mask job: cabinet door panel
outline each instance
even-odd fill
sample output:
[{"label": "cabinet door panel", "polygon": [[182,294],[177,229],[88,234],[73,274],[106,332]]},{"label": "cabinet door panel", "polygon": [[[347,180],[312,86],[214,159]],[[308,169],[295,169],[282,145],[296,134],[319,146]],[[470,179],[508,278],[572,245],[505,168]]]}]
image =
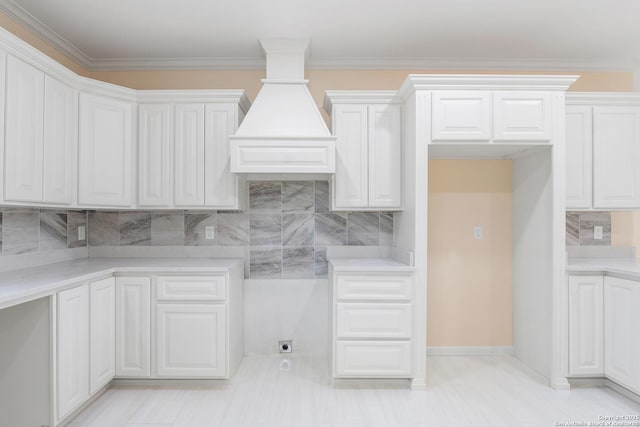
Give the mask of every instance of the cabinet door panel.
[{"label": "cabinet door panel", "polygon": [[593,108],[594,146],[594,208],[640,208],[640,108],[633,107],[598,106]]},{"label": "cabinet door panel", "polygon": [[336,172],[333,178],[333,199],[334,209],[345,208],[368,207],[368,123],[368,110],[366,105],[335,105],[332,112],[334,133],[336,137]]},{"label": "cabinet door panel", "polygon": [[455,91],[434,91],[432,95],[432,139],[435,143],[439,141],[456,142],[488,142],[491,138],[491,110],[492,100],[490,92],[476,91],[471,92]]},{"label": "cabinet door panel", "polygon": [[238,209],[240,205],[239,195],[239,175],[230,173],[230,146],[228,136],[235,132],[237,125],[237,106],[230,104],[206,104],[205,109],[205,205],[209,207],[232,208]]},{"label": "cabinet door panel", "polygon": [[147,377],[151,375],[150,366],[150,279],[146,277],[117,277],[116,282],[116,377]]},{"label": "cabinet door panel", "polygon": [[87,400],[89,396],[89,292],[87,286],[80,286],[65,291],[59,292],[57,298],[57,345],[56,354],[57,368],[56,381],[57,411],[58,419],[62,419],[72,411]]},{"label": "cabinet door panel", "polygon": [[411,373],[411,341],[336,341],[335,372],[335,377],[358,377],[362,378],[371,377],[409,377]]},{"label": "cabinet door panel", "polygon": [[115,373],[115,278],[111,277],[90,284],[90,393],[93,394],[113,379]]},{"label": "cabinet door panel", "polygon": [[204,104],[178,104],[175,108],[175,182],[175,206],[204,206],[204,157],[205,153],[204,136]]},{"label": "cabinet door panel", "polygon": [[369,137],[368,146],[368,162],[369,208],[399,208],[401,204],[401,182],[402,156],[401,125],[400,105],[370,105],[368,112],[368,133]]},{"label": "cabinet door panel", "polygon": [[532,92],[508,91],[506,92],[494,92],[494,102],[493,127],[494,141],[516,141],[546,142],[550,141],[552,129],[551,98],[548,92]]},{"label": "cabinet door panel", "polygon": [[336,338],[411,338],[412,324],[412,307],[410,303],[404,304],[381,303],[377,304],[355,303],[337,303],[336,320],[337,327]]},{"label": "cabinet door panel", "polygon": [[604,323],[603,310],[604,306],[603,285],[603,276],[569,276],[569,283],[569,367],[570,375],[604,375]]},{"label": "cabinet door panel", "polygon": [[161,377],[222,377],[226,375],[226,358],[225,305],[167,304],[157,304],[157,346],[156,350],[157,364],[157,374]]},{"label": "cabinet door panel", "polygon": [[13,201],[24,201],[41,202],[43,195],[43,131],[44,109],[44,73],[32,66],[10,55],[7,60],[6,121],[5,157],[5,199]]},{"label": "cabinet door panel", "polygon": [[127,206],[131,205],[132,166],[131,161],[133,152],[132,121],[133,107],[131,103],[121,101],[106,97],[82,93],[80,97],[79,184],[79,204],[105,206]]},{"label": "cabinet door panel", "polygon": [[171,104],[141,104],[138,108],[139,119],[138,158],[138,205],[143,206],[170,206],[170,196],[172,171],[173,117],[173,109]]},{"label": "cabinet door panel", "polygon": [[573,209],[589,209],[592,204],[592,179],[593,175],[592,168],[593,141],[592,108],[588,106],[567,106],[565,115],[566,137],[566,207]]}]

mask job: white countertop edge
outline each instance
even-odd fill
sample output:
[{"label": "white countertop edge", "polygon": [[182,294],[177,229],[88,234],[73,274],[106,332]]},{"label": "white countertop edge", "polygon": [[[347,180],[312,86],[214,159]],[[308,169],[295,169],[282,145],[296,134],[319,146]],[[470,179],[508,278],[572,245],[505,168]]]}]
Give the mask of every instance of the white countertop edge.
[{"label": "white countertop edge", "polygon": [[[226,273],[236,266],[242,264],[245,260],[238,258],[219,259],[205,258],[171,258],[131,258],[127,259],[117,258],[98,258],[77,260],[45,265],[30,269],[23,269],[0,273],[0,309],[6,308],[42,298],[49,297],[58,292],[77,286],[82,283],[120,274],[141,274],[170,273],[174,274],[187,273]],[[82,266],[91,271],[71,272],[65,277],[63,272],[58,271],[50,282],[43,278],[48,268],[60,269]],[[206,262],[214,263],[219,265],[197,265]],[[8,279],[12,282],[8,284],[1,282]],[[159,262],[169,265],[153,265]],[[137,262],[142,265],[129,265]]]},{"label": "white countertop edge", "polygon": [[335,272],[358,272],[362,271],[373,272],[414,272],[416,268],[412,266],[402,263],[391,258],[330,258],[329,261]]},{"label": "white countertop edge", "polygon": [[567,274],[600,274],[635,280],[640,280],[640,260],[633,258],[595,258],[591,259],[585,258],[568,259],[565,269]]}]

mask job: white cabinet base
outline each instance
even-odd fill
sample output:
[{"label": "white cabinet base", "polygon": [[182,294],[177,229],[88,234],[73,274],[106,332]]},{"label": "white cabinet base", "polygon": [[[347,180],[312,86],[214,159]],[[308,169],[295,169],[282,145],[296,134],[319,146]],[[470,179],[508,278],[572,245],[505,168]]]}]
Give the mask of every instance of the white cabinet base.
[{"label": "white cabinet base", "polygon": [[411,341],[337,341],[335,351],[335,377],[341,378],[376,377],[384,378],[389,377],[393,378],[411,376]]}]

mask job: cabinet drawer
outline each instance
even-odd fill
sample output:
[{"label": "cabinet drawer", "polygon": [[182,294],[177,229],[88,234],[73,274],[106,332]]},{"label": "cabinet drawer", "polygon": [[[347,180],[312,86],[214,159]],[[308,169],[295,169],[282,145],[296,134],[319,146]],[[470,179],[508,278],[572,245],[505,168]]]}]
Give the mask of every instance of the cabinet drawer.
[{"label": "cabinet drawer", "polygon": [[411,338],[412,326],[412,308],[411,304],[370,304],[348,303],[339,303],[337,306],[336,317],[337,329],[336,333],[338,338]]},{"label": "cabinet drawer", "polygon": [[226,281],[225,276],[161,276],[157,277],[157,301],[175,300],[186,301],[218,301],[225,300],[226,296]]},{"label": "cabinet drawer", "polygon": [[336,341],[335,360],[335,377],[398,377],[403,378],[411,375],[411,341]]},{"label": "cabinet drawer", "polygon": [[412,276],[384,275],[338,275],[336,282],[336,295],[338,300],[409,300],[412,296]]}]

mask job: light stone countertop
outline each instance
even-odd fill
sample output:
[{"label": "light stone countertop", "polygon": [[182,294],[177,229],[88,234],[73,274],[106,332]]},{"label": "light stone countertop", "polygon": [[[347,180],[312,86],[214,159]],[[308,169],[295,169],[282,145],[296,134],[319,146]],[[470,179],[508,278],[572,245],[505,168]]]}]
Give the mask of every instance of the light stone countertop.
[{"label": "light stone countertop", "polygon": [[592,273],[596,274],[600,273],[608,275],[640,281],[640,259],[634,258],[569,258],[566,265],[566,270],[569,274]]},{"label": "light stone countertop", "polygon": [[415,267],[402,263],[391,258],[330,258],[329,262],[333,267],[334,271],[339,272],[355,272],[359,271],[384,272],[411,272],[415,271]]},{"label": "light stone countertop", "polygon": [[90,258],[52,264],[0,273],[0,309],[52,295],[57,292],[75,286],[80,282],[98,279],[116,273],[196,273],[212,273],[227,272],[238,264],[242,265],[243,259],[191,258]]}]

